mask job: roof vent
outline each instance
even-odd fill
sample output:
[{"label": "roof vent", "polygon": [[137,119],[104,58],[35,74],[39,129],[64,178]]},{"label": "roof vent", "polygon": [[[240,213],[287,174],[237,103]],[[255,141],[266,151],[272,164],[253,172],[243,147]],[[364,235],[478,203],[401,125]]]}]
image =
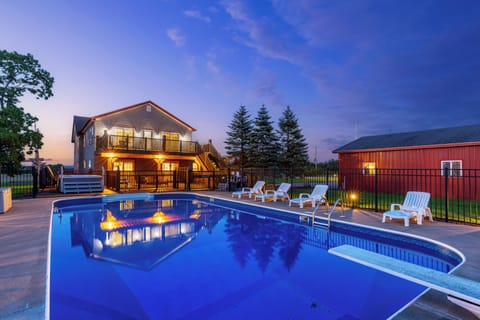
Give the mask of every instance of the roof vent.
[{"label": "roof vent", "polygon": [[146,112],[151,112],[151,105],[146,105]]}]

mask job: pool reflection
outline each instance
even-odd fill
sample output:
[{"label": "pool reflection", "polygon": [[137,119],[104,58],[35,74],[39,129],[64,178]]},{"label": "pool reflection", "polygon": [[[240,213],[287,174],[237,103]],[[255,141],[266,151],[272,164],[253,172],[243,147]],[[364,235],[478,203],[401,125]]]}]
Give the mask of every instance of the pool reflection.
[{"label": "pool reflection", "polygon": [[74,212],[70,220],[72,246],[82,246],[87,257],[108,261],[146,270],[150,270],[156,265],[195,239],[199,230],[203,228],[210,229],[216,225],[223,215],[224,210],[214,207],[205,208],[206,205],[199,202],[193,202],[170,200],[148,201],[129,200],[104,204],[93,210],[78,212]]}]

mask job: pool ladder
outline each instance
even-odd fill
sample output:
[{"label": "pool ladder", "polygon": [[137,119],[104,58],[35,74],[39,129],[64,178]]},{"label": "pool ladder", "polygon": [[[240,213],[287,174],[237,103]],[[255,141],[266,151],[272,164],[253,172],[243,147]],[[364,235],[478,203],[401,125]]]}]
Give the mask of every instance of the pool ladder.
[{"label": "pool ladder", "polygon": [[[345,217],[344,212],[344,204],[343,200],[339,198],[340,199],[337,199],[332,207],[328,213],[327,221],[327,225],[328,229],[330,229],[331,223],[331,217],[334,212],[335,208],[339,205],[341,205],[341,209],[342,211],[340,217]],[[321,200],[315,207],[312,213],[312,225],[315,225],[315,218],[317,211],[321,204]],[[316,223],[318,224],[325,225],[322,223]],[[328,202],[327,205],[328,207]]]}]

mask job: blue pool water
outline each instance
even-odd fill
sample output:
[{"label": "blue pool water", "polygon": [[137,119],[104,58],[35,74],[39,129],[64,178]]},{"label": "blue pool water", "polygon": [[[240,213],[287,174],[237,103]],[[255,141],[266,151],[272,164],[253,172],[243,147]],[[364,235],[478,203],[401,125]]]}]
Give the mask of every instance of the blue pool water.
[{"label": "blue pool water", "polygon": [[342,244],[350,244],[448,273],[461,259],[458,255],[436,244],[350,225],[334,224],[331,230],[305,225],[297,216],[263,208],[201,196],[181,194],[148,195],[146,199],[120,201],[120,198],[94,198],[56,201],[52,224],[50,280],[50,319],[386,319],[422,292],[424,287],[354,263],[329,254],[327,249]]}]

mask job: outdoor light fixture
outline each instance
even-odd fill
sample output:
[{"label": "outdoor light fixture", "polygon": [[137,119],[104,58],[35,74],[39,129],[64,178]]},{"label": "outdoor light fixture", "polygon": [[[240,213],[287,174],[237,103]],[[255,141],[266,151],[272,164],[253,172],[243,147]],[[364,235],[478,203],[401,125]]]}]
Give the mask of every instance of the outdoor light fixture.
[{"label": "outdoor light fixture", "polygon": [[119,225],[116,218],[113,215],[111,211],[107,209],[106,212],[106,216],[104,220],[100,223],[100,226],[101,230],[108,231],[118,228]]}]

